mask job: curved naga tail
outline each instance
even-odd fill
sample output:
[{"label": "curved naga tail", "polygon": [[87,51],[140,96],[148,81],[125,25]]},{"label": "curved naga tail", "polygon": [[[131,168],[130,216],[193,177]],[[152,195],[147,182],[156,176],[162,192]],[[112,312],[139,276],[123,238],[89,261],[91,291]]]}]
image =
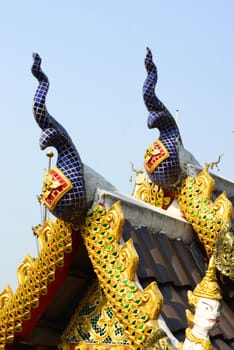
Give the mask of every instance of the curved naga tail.
[{"label": "curved naga tail", "polygon": [[33,104],[33,111],[35,119],[42,131],[40,139],[40,148],[44,149],[49,146],[57,148],[58,156],[56,167],[50,170],[49,174],[45,180],[42,194],[44,203],[55,216],[65,221],[78,225],[83,218],[86,211],[86,196],[85,183],[83,173],[83,166],[78,152],[66,130],[48,113],[46,106],[46,97],[49,87],[49,82],[47,77],[41,69],[41,57],[37,54],[33,54],[32,74],[37,78],[39,84],[34,97]]},{"label": "curved naga tail", "polygon": [[169,111],[165,106],[158,98],[155,93],[155,89],[157,82],[158,77],[156,65],[153,61],[151,50],[147,47],[147,52],[145,60],[145,66],[147,73],[147,77],[144,83],[143,88],[143,97],[146,107],[150,113],[148,119],[148,128],[158,128],[161,133],[169,130],[173,131],[173,135],[180,138],[180,135],[178,127],[173,117]]},{"label": "curved naga tail", "polygon": [[153,145],[146,151],[145,158],[145,168],[151,180],[158,185],[160,185],[166,189],[171,189],[177,184],[180,177],[181,171],[179,163],[178,149],[177,148],[178,143],[182,144],[179,129],[172,115],[164,105],[158,98],[155,93],[155,88],[157,81],[157,68],[153,61],[151,50],[147,47],[147,52],[145,60],[145,67],[148,74],[143,86],[143,97],[146,107],[149,112],[148,121],[148,128],[157,128],[160,133],[159,139],[153,143]]},{"label": "curved naga tail", "polygon": [[[57,128],[65,135],[69,138],[69,136],[65,129],[48,113],[46,106],[46,98],[49,88],[49,81],[47,77],[41,68],[41,58],[38,53],[33,53],[33,64],[31,69],[32,73],[39,83],[38,87],[34,96],[33,103],[33,111],[35,119],[39,126],[43,130],[50,128]],[[43,149],[43,143],[41,146]]]}]

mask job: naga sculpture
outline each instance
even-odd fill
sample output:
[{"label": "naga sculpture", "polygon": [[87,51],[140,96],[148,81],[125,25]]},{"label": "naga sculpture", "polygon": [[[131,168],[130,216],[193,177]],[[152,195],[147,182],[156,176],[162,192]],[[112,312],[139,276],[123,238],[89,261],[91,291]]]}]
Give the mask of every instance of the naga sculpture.
[{"label": "naga sculpture", "polygon": [[148,122],[148,126],[150,129],[157,128],[160,133],[159,137],[146,151],[144,159],[144,165],[150,180],[158,185],[163,187],[164,190],[175,190],[177,186],[185,175],[186,169],[185,170],[186,165],[191,163],[200,168],[200,164],[196,160],[188,151],[184,149],[179,129],[174,118],[166,107],[158,98],[155,93],[155,88],[158,78],[156,65],[154,64],[151,51],[148,47],[145,62],[145,67],[148,74],[143,86],[143,96],[146,107],[149,111]]},{"label": "naga sculpture", "polygon": [[42,201],[54,216],[67,222],[77,225],[81,223],[95,196],[96,190],[99,186],[106,189],[115,190],[114,186],[109,183],[100,175],[93,170],[83,164],[76,148],[67,132],[48,112],[46,106],[46,97],[49,87],[49,81],[47,77],[41,69],[41,58],[36,52],[33,56],[32,74],[38,79],[39,84],[34,97],[33,104],[33,111],[35,119],[42,131],[40,139],[40,148],[43,150],[49,147],[54,147],[57,151],[58,156],[57,160],[56,167],[52,168],[45,177],[42,192]]}]

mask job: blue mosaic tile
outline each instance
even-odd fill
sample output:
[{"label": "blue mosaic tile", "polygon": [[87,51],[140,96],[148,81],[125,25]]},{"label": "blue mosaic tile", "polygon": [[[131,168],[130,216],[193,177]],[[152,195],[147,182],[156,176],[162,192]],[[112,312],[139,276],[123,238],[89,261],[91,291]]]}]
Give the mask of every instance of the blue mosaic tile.
[{"label": "blue mosaic tile", "polygon": [[46,106],[46,97],[49,87],[49,82],[47,77],[41,69],[41,58],[37,53],[32,56],[34,60],[32,68],[32,73],[38,79],[39,84],[34,97],[33,104],[33,110],[35,119],[42,131],[40,139],[40,148],[43,150],[48,147],[53,147],[58,151],[58,156],[56,165],[63,174],[69,179],[73,186],[58,202],[52,212],[52,214],[67,222],[70,222],[74,224],[79,224],[86,212],[86,198],[85,183],[83,173],[83,165],[78,152],[70,137],[62,125],[57,122],[48,112]]},{"label": "blue mosaic tile", "polygon": [[181,172],[177,149],[177,142],[183,143],[182,142],[179,130],[175,120],[163,103],[159,100],[155,93],[155,89],[158,77],[156,65],[154,64],[151,51],[147,47],[147,52],[145,60],[145,67],[148,74],[143,86],[143,98],[147,109],[149,113],[147,124],[150,129],[157,128],[160,133],[159,139],[162,143],[169,153],[169,157],[161,162],[154,170],[152,173],[147,171],[151,181],[161,186],[165,189],[170,189],[175,186],[180,178]]}]

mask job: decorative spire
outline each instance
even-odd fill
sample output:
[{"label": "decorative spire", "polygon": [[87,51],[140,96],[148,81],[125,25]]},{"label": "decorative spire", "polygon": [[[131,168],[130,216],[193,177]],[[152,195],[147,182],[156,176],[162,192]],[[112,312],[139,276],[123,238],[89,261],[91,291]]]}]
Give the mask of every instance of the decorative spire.
[{"label": "decorative spire", "polygon": [[213,300],[221,300],[222,298],[221,291],[216,278],[216,270],[214,257],[213,255],[210,259],[209,263],[208,268],[204,277],[201,282],[197,285],[193,292],[193,293],[196,297],[212,299]]}]

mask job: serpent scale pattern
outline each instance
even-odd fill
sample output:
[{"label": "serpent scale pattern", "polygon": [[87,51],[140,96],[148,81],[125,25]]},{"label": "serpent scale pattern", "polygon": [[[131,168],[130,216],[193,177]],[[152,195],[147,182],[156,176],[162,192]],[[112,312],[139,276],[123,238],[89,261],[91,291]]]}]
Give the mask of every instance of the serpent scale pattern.
[{"label": "serpent scale pattern", "polygon": [[83,165],[78,152],[70,137],[64,127],[57,122],[48,112],[46,106],[46,97],[49,87],[49,81],[47,77],[41,69],[41,58],[36,52],[33,57],[32,73],[39,83],[33,101],[33,111],[35,119],[42,131],[40,139],[40,148],[43,150],[48,147],[53,147],[57,150],[58,156],[56,165],[63,174],[71,181],[73,188],[60,199],[52,212],[53,215],[67,222],[75,224],[79,224],[86,212],[86,196],[85,183],[83,173]]},{"label": "serpent scale pattern", "polygon": [[148,74],[143,86],[143,97],[146,108],[149,112],[148,121],[148,129],[157,128],[160,133],[159,139],[165,147],[169,153],[169,157],[161,162],[154,170],[152,173],[147,172],[152,182],[163,187],[165,189],[171,189],[177,184],[180,179],[181,173],[177,148],[178,141],[182,144],[182,142],[179,130],[175,120],[163,103],[159,100],[155,93],[155,87],[158,79],[157,68],[153,61],[151,50],[147,47],[147,52],[145,60],[145,67]]}]

